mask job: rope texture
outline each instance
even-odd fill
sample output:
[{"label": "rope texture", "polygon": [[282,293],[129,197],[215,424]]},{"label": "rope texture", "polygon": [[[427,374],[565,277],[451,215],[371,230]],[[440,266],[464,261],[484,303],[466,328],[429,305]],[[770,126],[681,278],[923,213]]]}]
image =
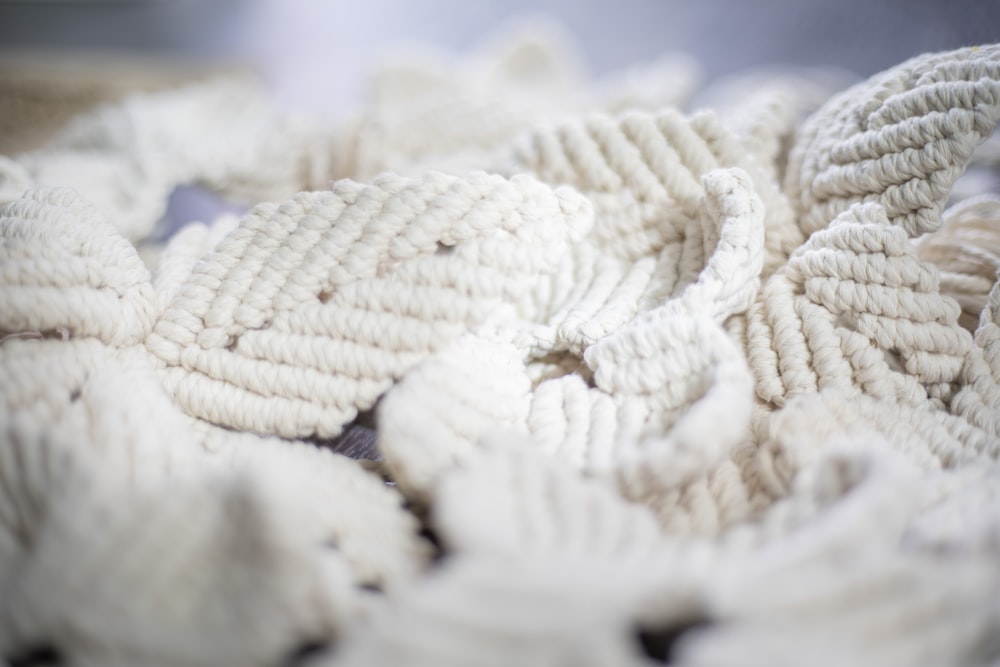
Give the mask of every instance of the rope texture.
[{"label": "rope texture", "polygon": [[[714,109],[680,110],[697,85],[696,64],[674,56],[588,87],[565,41],[548,31],[510,32],[462,63],[427,55],[389,64],[375,76],[368,112],[332,128],[288,117],[246,82],[225,82],[141,95],[81,117],[40,150],[0,160],[0,662],[145,665],[583,664],[610,665],[992,664],[998,658],[1000,525],[1000,202],[995,193],[960,201],[956,181],[969,163],[995,169],[992,149],[973,154],[1000,120],[1000,46],[919,56],[827,99],[838,85],[812,72],[750,73],[703,93]],[[171,189],[188,181],[260,203],[245,215],[189,224],[164,240],[155,229]],[[335,455],[337,437],[374,428],[378,462]]]}]

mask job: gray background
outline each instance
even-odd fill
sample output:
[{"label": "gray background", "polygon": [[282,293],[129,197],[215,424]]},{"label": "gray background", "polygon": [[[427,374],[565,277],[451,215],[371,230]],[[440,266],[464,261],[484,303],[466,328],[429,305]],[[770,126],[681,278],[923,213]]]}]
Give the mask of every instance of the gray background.
[{"label": "gray background", "polygon": [[491,0],[422,0],[161,0],[105,2],[24,0],[0,0],[0,46],[138,52],[251,63],[266,75],[279,97],[294,106],[335,111],[358,100],[366,72],[387,50],[402,43],[425,42],[460,51],[469,49],[502,21],[527,13],[542,13],[558,19],[580,43],[589,71],[595,75],[669,51],[689,52],[701,62],[710,78],[757,64],[838,65],[865,76],[921,52],[1000,40],[1000,0],[849,0],[705,0],[697,3],[678,0]]},{"label": "gray background", "polygon": [[[89,51],[174,57],[187,60],[249,64],[266,78],[280,103],[313,115],[342,116],[362,102],[366,75],[381,57],[407,44],[424,43],[459,52],[468,51],[505,21],[532,14],[547,16],[562,24],[577,45],[589,73],[595,76],[668,52],[686,52],[698,59],[708,80],[758,64],[833,65],[866,76],[922,52],[1000,41],[1000,0],[704,0],[696,3],[679,0],[293,0],[0,0],[0,50]],[[223,210],[244,210],[199,188],[181,185],[173,194],[158,233],[165,236],[190,219],[210,219]]]}]

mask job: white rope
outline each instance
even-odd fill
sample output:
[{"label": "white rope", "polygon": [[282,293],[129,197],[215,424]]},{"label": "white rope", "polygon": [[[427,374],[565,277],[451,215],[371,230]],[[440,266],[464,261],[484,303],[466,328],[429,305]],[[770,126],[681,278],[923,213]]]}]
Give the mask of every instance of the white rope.
[{"label": "white rope", "polygon": [[[623,599],[636,596],[633,590],[627,592],[613,572],[553,562],[527,563],[492,559],[456,561],[447,571],[421,581],[374,615],[373,621],[345,643],[340,657],[320,664],[356,666],[378,664],[401,664],[434,666],[479,664],[486,666],[559,664],[591,666],[606,665],[637,666],[647,664],[641,657],[622,618]],[[629,579],[618,572],[619,579]]]},{"label": "white rope", "polygon": [[[719,239],[698,279],[658,308],[654,308],[588,348],[580,362],[593,371],[594,390],[585,389],[570,376],[541,381],[537,395],[529,399],[530,376],[515,347],[471,338],[443,349],[392,390],[380,406],[380,446],[395,477],[412,492],[429,494],[441,469],[461,461],[480,437],[501,425],[537,431],[538,446],[553,453],[562,452],[589,471],[616,474],[629,497],[647,499],[707,471],[743,437],[750,414],[750,377],[740,352],[716,322],[747,308],[754,294],[763,251],[761,207],[743,173],[718,171],[704,177],[709,195],[705,236]],[[733,429],[724,436],[719,432],[718,419],[723,412]],[[494,379],[486,385],[481,381],[483,375]]]},{"label": "white rope", "polygon": [[31,330],[50,332],[65,328],[72,336],[94,336],[114,346],[140,343],[151,329],[155,315],[149,272],[139,258],[134,247],[108,224],[99,211],[71,190],[46,189],[32,191],[23,198],[0,209],[0,232],[4,240],[0,248],[0,333],[8,334]]},{"label": "white rope", "polygon": [[513,345],[467,334],[422,363],[386,395],[378,407],[378,445],[393,478],[409,495],[429,499],[442,472],[464,461],[475,449],[480,437],[495,429],[523,427],[528,415],[530,384],[519,353]]},{"label": "white rope", "polygon": [[963,373],[964,386],[955,396],[950,407],[953,413],[967,419],[970,423],[983,429],[996,437],[1000,437],[1000,276],[990,293],[986,306],[983,310],[979,327],[976,332],[974,346],[967,358]]},{"label": "white rope", "polygon": [[409,53],[403,58],[388,60],[373,74],[368,102],[356,118],[349,121],[339,136],[346,146],[336,158],[337,175],[368,180],[387,170],[408,175],[418,175],[430,169],[459,173],[484,167],[486,155],[541,125],[559,121],[568,114],[601,110],[610,112],[680,106],[687,100],[700,78],[699,67],[684,55],[668,56],[612,76],[592,88],[585,86],[580,57],[559,26],[530,23],[513,25],[464,60],[456,62],[434,52]]},{"label": "white rope", "polygon": [[[300,536],[327,560],[346,560],[351,580],[358,585],[386,586],[416,570],[428,556],[427,546],[417,535],[419,528],[412,516],[402,510],[402,498],[350,461],[306,445],[196,425],[173,404],[162,389],[148,356],[140,347],[115,351],[90,338],[66,342],[8,341],[0,348],[0,359],[6,372],[0,387],[9,419],[0,453],[3,475],[2,486],[12,511],[1,514],[8,531],[0,530],[0,562],[13,557],[28,547],[47,505],[46,498],[73,476],[79,458],[100,462],[101,474],[132,490],[185,479],[205,469],[235,472],[250,479],[252,491],[280,509],[280,514],[297,518],[283,528]],[[350,510],[350,504],[337,511],[337,501],[348,497],[367,508],[363,518]],[[5,545],[8,536],[16,537],[17,545]]]},{"label": "white rope", "polygon": [[[261,87],[247,81],[220,80],[180,89],[132,95],[117,105],[103,107],[77,118],[42,149],[15,157],[20,169],[0,169],[0,203],[16,199],[27,187],[50,186],[72,187],[102,210],[114,227],[133,242],[148,236],[166,209],[167,198],[176,185],[198,182],[252,202],[288,196],[299,190],[325,181],[331,168],[325,150],[330,139],[302,120],[286,117],[269,101]],[[203,139],[188,141],[193,132]]]},{"label": "white rope", "polygon": [[803,124],[790,155],[784,191],[797,206],[800,226],[807,234],[822,228],[854,203],[871,202],[882,204],[890,221],[913,235],[937,230],[948,191],[965,168],[977,145],[992,134],[1000,115],[1000,71],[996,60],[1000,46],[992,45],[916,57],[836,96]]},{"label": "white rope", "polygon": [[212,250],[238,225],[239,221],[235,216],[223,216],[209,225],[198,223],[188,224],[171,237],[166,246],[157,250],[154,264],[153,277],[157,313],[162,314],[174,300],[191,275],[197,262]]},{"label": "white rope", "polygon": [[701,175],[721,167],[740,167],[748,173],[765,206],[766,248],[765,273],[769,273],[787,259],[787,254],[803,240],[796,228],[790,207],[774,180],[775,174],[752,157],[737,135],[728,131],[710,111],[687,118],[672,108],[656,113],[631,112],[618,118],[594,116],[533,133],[517,145],[509,164],[500,167],[511,172],[529,170],[548,182],[569,184],[595,197],[597,236],[609,240],[608,249],[632,260],[663,248],[694,218],[704,192],[700,184]]},{"label": "white rope", "polygon": [[[413,664],[464,664],[488,648],[487,664],[532,663],[554,655],[575,663],[597,655],[597,663],[632,664],[637,658],[637,629],[668,632],[697,619],[703,626],[688,633],[669,653],[678,664],[793,664],[818,646],[825,651],[818,661],[851,659],[862,664],[906,664],[938,660],[964,650],[987,650],[995,609],[991,587],[996,585],[995,522],[982,522],[958,539],[939,516],[965,508],[985,509],[996,490],[996,468],[923,477],[918,469],[870,436],[827,451],[798,483],[793,494],[770,510],[758,529],[749,528],[721,543],[657,541],[639,507],[628,508],[599,485],[572,478],[566,469],[510,444],[478,452],[471,467],[448,474],[443,493],[457,495],[439,521],[458,549],[453,562],[393,598],[346,646],[344,655],[328,664],[359,664],[404,660]],[[574,652],[585,635],[566,637],[563,622],[587,629],[584,656]],[[463,513],[497,516],[496,525],[459,519]],[[957,562],[965,569],[957,579],[948,569]],[[934,510],[924,509],[929,496],[935,500]],[[834,627],[839,642],[829,640],[830,627]],[[801,634],[787,635],[790,626]]]},{"label": "white rope", "polygon": [[[940,509],[972,500],[954,491],[959,484],[973,481],[940,474],[922,479],[916,470],[882,450],[873,440],[858,447],[841,448],[814,469],[817,477],[812,494],[822,503],[819,513],[798,514],[795,528],[758,550],[728,561],[710,582],[704,595],[706,615],[725,622],[702,633],[694,633],[682,644],[676,657],[679,664],[796,664],[804,654],[822,664],[933,664],[964,650],[989,652],[995,605],[986,589],[996,587],[995,545],[984,550],[963,546],[987,536],[994,527],[970,527],[956,553],[941,551],[947,540],[914,538],[914,527],[928,525],[924,503],[939,502]],[[988,496],[978,495],[979,502],[989,504]],[[947,488],[943,500],[936,490]]]},{"label": "white rope", "polygon": [[[52,660],[81,665],[650,664],[648,655],[680,665],[985,664],[997,656],[1000,459],[1000,205],[995,196],[966,198],[947,209],[950,188],[971,160],[993,169],[990,154],[972,155],[1000,119],[1000,46],[917,57],[827,99],[832,79],[799,74],[748,75],[704,95],[714,108],[689,114],[675,107],[692,94],[698,72],[692,62],[672,57],[588,88],[570,48],[549,32],[514,31],[461,63],[437,56],[404,60],[381,68],[365,112],[329,130],[282,114],[252,85],[230,82],[137,96],[77,119],[47,147],[0,160],[0,630],[0,662]],[[189,181],[260,203],[246,215],[186,226],[164,242],[148,240],[173,187]],[[335,454],[345,431],[351,436],[372,426],[377,446],[365,464]],[[316,190],[326,176],[348,177]]]},{"label": "white rope", "polygon": [[551,272],[569,240],[587,232],[591,209],[585,199],[567,189],[553,190],[526,176],[508,180],[480,173],[465,179],[432,173],[420,182],[387,175],[368,186],[341,180],[330,192],[304,193],[279,206],[262,204],[199,265],[147,339],[147,346],[166,366],[162,374],[166,387],[189,413],[214,423],[286,436],[335,436],[361,410],[368,409],[396,378],[470,327],[486,320],[497,307],[515,303],[529,290],[536,275]]},{"label": "white rope", "polygon": [[[192,479],[125,490],[117,479],[86,468],[50,491],[44,521],[32,541],[30,554],[7,570],[4,600],[0,604],[0,644],[8,656],[29,655],[40,646],[72,647],[74,661],[84,665],[188,665],[261,664],[274,656],[293,652],[301,642],[324,636],[350,610],[352,593],[345,572],[323,566],[281,518],[270,513],[265,500],[235,478]],[[175,643],[178,636],[186,637],[182,646]]]},{"label": "white rope", "polygon": [[955,299],[963,309],[959,320],[963,327],[973,333],[977,327],[989,293],[1000,271],[1000,198],[988,194],[964,200],[945,211],[942,228],[938,232],[920,237],[917,247],[919,257],[934,264],[941,273],[940,293]]},{"label": "white rope", "polygon": [[347,571],[353,586],[386,590],[413,577],[426,565],[431,553],[430,545],[418,535],[420,528],[416,519],[403,508],[404,499],[396,490],[388,487],[377,477],[366,472],[353,461],[304,443],[288,443],[273,438],[242,442],[230,437],[219,453],[226,469],[232,469],[252,480],[256,491],[271,503],[277,516],[284,517],[289,529],[297,532],[329,568],[331,563]]},{"label": "white rope", "polygon": [[970,336],[958,325],[959,308],[956,302],[939,294],[939,274],[932,265],[920,262],[902,227],[891,225],[883,208],[877,204],[858,204],[841,214],[825,229],[815,233],[766,284],[750,313],[747,330],[748,358],[757,378],[757,393],[763,400],[779,406],[790,396],[831,388],[857,391],[914,405],[927,401],[946,402],[951,394],[971,345]]},{"label": "white rope", "polygon": [[[433,520],[440,536],[451,550],[457,553],[531,561],[557,555],[568,560],[642,554],[659,545],[663,540],[652,513],[642,506],[625,503],[606,480],[582,479],[570,468],[535,451],[532,442],[513,444],[497,435],[480,454],[469,456],[467,464],[445,475],[440,482],[440,497]],[[476,521],[479,516],[493,517],[489,524]]]}]

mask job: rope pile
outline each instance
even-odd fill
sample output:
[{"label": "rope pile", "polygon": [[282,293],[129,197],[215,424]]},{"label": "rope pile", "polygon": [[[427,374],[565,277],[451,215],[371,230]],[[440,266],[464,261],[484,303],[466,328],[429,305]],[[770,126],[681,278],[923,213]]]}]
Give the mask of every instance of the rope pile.
[{"label": "rope pile", "polygon": [[[700,93],[712,109],[689,102],[700,84],[696,63],[676,55],[596,84],[586,83],[565,43],[540,32],[513,33],[465,60],[418,58],[388,64],[373,77],[369,108],[334,126],[287,115],[252,83],[221,81],[135,96],[78,118],[43,148],[0,159],[0,657],[10,665],[600,665],[990,665],[1000,657],[1000,192],[948,199],[968,166],[996,167],[989,140],[1000,117],[1000,45],[916,57],[842,91],[808,72],[756,73]],[[258,203],[245,215],[189,224],[163,242],[155,232],[172,189],[185,182]],[[372,439],[356,459],[336,453],[357,434]]]}]

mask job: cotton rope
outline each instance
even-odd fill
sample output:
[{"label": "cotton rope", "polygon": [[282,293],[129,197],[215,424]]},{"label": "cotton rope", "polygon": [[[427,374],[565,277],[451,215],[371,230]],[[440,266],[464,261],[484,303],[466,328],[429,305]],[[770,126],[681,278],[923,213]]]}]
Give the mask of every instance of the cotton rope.
[{"label": "cotton rope", "polygon": [[[966,196],[965,168],[996,169],[993,132],[1000,118],[1000,45],[916,57],[845,89],[845,78],[806,70],[748,72],[700,92],[697,63],[674,55],[590,85],[567,38],[550,26],[504,32],[466,60],[430,52],[387,63],[374,75],[367,109],[336,124],[290,116],[253,82],[225,80],[131,97],[78,117],[46,145],[0,159],[0,661],[12,665],[593,665],[990,665],[1000,657],[1000,191]],[[169,234],[159,224],[173,188],[190,182],[256,205],[245,214],[192,222]]]}]

